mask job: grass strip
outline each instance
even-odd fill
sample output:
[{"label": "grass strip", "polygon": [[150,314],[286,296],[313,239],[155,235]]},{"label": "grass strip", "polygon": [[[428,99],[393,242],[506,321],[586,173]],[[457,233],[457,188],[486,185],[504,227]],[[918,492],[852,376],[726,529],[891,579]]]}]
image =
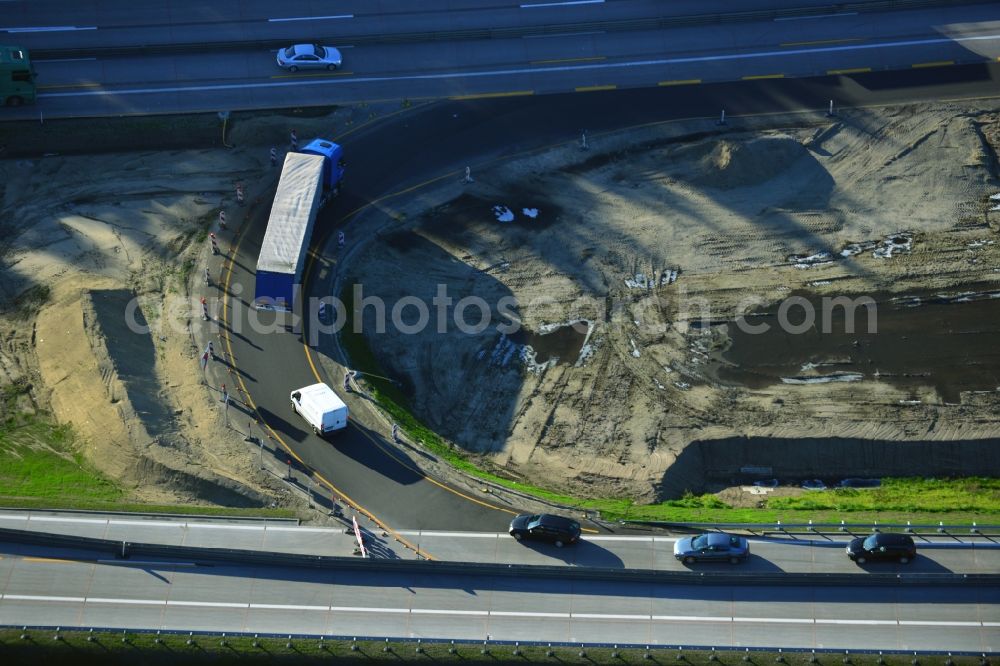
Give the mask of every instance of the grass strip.
[{"label": "grass strip", "polygon": [[535,663],[564,665],[679,663],[689,665],[735,666],[739,664],[769,664],[839,666],[913,666],[981,666],[986,661],[979,656],[920,655],[917,662],[913,653],[852,653],[796,651],[773,652],[741,649],[705,651],[664,647],[583,647],[579,645],[523,646],[492,644],[401,641],[395,642],[328,640],[315,638],[261,637],[210,635],[99,632],[7,629],[0,631],[0,656],[5,664],[137,664],[195,664],[280,663],[284,664],[339,663],[399,662],[472,664]]},{"label": "grass strip", "polygon": [[[90,467],[76,450],[73,432],[69,427],[53,423],[46,415],[7,412],[7,417],[0,427],[0,507],[26,509],[64,509],[127,512],[163,513],[208,516],[296,518],[295,510],[280,508],[247,508],[187,505],[152,505],[128,501],[126,491]],[[12,407],[19,392],[6,386],[0,394],[6,407]]]}]

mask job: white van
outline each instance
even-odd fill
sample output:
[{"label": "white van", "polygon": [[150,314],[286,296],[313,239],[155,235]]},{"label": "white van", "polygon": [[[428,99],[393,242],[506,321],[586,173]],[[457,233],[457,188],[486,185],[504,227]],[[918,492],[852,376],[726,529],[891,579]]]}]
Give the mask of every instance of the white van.
[{"label": "white van", "polygon": [[325,383],[319,383],[295,390],[289,394],[293,411],[303,417],[317,435],[324,435],[340,429],[346,428],[348,417],[348,408],[341,398]]}]

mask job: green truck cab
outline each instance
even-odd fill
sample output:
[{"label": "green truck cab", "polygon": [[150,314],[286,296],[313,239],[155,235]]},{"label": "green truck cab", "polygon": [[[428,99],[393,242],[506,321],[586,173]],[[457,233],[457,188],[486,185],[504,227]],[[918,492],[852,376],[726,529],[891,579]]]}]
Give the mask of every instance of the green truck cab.
[{"label": "green truck cab", "polygon": [[16,46],[0,46],[0,105],[7,106],[19,106],[23,104],[34,104],[36,100],[35,72],[31,64],[29,55],[27,50]]}]

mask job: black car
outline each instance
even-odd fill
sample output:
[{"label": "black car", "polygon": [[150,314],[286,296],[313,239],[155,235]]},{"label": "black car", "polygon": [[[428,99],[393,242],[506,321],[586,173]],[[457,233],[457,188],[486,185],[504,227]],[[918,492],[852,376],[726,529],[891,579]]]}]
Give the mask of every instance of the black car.
[{"label": "black car", "polygon": [[530,539],[549,542],[558,547],[577,542],[582,531],[579,523],[569,518],[550,514],[522,514],[514,518],[510,523],[509,532],[516,540]]},{"label": "black car", "polygon": [[855,538],[847,545],[846,550],[848,557],[857,564],[863,564],[869,561],[892,560],[904,564],[909,562],[916,557],[916,548],[913,540],[909,535],[898,533],[876,533],[864,538]]}]

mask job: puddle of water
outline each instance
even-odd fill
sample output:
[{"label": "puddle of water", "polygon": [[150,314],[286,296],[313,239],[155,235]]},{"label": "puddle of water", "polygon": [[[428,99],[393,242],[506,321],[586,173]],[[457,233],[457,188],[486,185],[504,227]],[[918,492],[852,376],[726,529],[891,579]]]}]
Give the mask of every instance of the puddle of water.
[{"label": "puddle of water", "polygon": [[[721,381],[757,388],[780,384],[806,384],[818,381],[880,380],[902,387],[932,386],[945,402],[959,403],[961,390],[990,391],[1000,387],[1000,291],[952,293],[914,293],[902,298],[880,293],[872,296],[877,302],[876,332],[868,332],[867,308],[860,307],[856,310],[853,334],[846,331],[844,309],[838,306],[828,318],[830,333],[821,332],[822,312],[821,298],[806,294],[796,294],[809,300],[816,315],[816,325],[803,334],[783,332],[777,323],[776,305],[745,317],[748,325],[769,324],[768,332],[754,335],[743,331],[732,321],[727,324],[731,344],[714,367]],[[790,310],[788,319],[793,325],[803,322],[803,309],[796,306]]]},{"label": "puddle of water", "polygon": [[558,359],[558,363],[565,364],[572,364],[576,362],[582,350],[588,334],[588,326],[587,322],[582,321],[559,326],[550,331],[536,332],[520,329],[511,336],[511,340],[517,344],[531,347],[535,353],[534,362],[540,365],[546,363],[552,359]]}]

